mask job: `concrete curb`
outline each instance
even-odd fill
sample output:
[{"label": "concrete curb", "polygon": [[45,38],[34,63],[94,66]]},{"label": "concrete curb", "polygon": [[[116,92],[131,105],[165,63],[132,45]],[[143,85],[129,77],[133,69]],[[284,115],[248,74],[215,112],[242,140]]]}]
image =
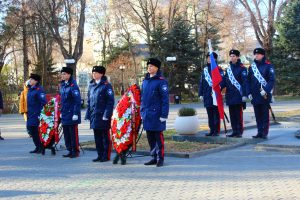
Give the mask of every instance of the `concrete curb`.
[{"label": "concrete curb", "polygon": [[[183,152],[165,152],[165,156],[168,157],[187,158],[191,158],[203,156],[213,153],[217,153],[218,152],[232,149],[246,145],[248,143],[243,142],[239,142],[239,143],[228,144],[223,146],[218,147],[204,150],[200,151],[192,152],[181,153]],[[132,155],[150,156],[150,152],[148,151],[141,150],[139,151],[133,152]],[[88,147],[90,148],[84,148],[83,146],[84,150],[91,151],[96,151],[96,149],[94,148]],[[115,151],[111,151],[114,152],[115,154]]]},{"label": "concrete curb", "polygon": [[263,144],[258,144],[257,146],[256,144],[255,150],[260,151],[267,151],[280,152],[291,153],[300,154],[300,146],[290,145],[279,145]]},{"label": "concrete curb", "polygon": [[[254,144],[259,143],[265,141],[264,139],[260,139],[244,138],[235,138],[216,136],[218,137],[209,137],[205,136],[205,133],[207,133],[207,131],[201,131],[194,135],[181,135],[177,134],[172,136],[172,140],[179,142],[187,141],[196,142],[218,143],[238,143],[240,142],[248,144]],[[256,125],[251,125],[246,127],[245,126],[244,130],[248,130],[251,129],[256,128]],[[281,124],[277,122],[273,122],[269,124],[272,126],[275,125],[279,125]],[[225,134],[224,130],[220,132],[222,133],[220,134]],[[272,139],[274,138],[270,138],[268,139]],[[231,130],[227,132],[229,132],[232,130],[230,129]]]}]

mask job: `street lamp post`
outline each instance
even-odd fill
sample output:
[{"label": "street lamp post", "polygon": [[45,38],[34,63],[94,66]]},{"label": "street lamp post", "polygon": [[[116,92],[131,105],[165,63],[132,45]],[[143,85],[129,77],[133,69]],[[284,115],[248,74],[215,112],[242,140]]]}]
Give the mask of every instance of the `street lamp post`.
[{"label": "street lamp post", "polygon": [[121,95],[125,94],[124,93],[124,75],[125,65],[120,65],[122,66],[119,66],[120,71],[121,69],[122,75],[122,82],[121,91]]}]

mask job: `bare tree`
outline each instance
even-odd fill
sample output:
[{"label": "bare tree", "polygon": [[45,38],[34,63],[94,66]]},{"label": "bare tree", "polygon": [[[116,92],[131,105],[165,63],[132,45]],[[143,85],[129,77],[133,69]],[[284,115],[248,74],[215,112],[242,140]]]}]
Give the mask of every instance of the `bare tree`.
[{"label": "bare tree", "polygon": [[74,59],[75,63],[70,65],[74,71],[74,77],[76,77],[76,65],[78,61],[81,57],[83,53],[84,28],[85,20],[85,16],[86,0],[47,0],[43,2],[35,1],[35,7],[39,14],[45,21],[53,37],[59,46],[62,54],[65,59]]},{"label": "bare tree", "polygon": [[129,12],[124,12],[126,15],[130,17],[132,21],[143,29],[145,38],[146,41],[149,46],[149,51],[152,52],[151,47],[151,35],[152,31],[155,29],[156,23],[156,12],[158,5],[158,0],[146,0],[148,1],[142,0],[118,0],[120,1],[115,0],[114,2],[120,4],[121,8]]},{"label": "bare tree", "polygon": [[117,3],[115,6],[115,17],[117,28],[119,33],[126,41],[128,45],[128,49],[130,53],[130,55],[133,61],[134,71],[134,75],[135,83],[138,84],[138,77],[137,64],[134,51],[133,48],[133,39],[130,28],[129,27],[131,24],[126,21],[126,19],[120,8],[120,5],[119,7]]},{"label": "bare tree", "polygon": [[91,2],[92,7],[91,5],[92,15],[91,17],[93,20],[92,24],[96,32],[100,37],[101,47],[102,48],[101,52],[102,64],[107,64],[106,61],[107,57],[111,52],[112,46],[111,35],[115,28],[115,24],[113,20],[112,21],[113,15],[113,9],[111,8],[106,0],[101,0],[99,1],[95,1]]},{"label": "bare tree", "polygon": [[[277,0],[239,0],[239,1],[247,11],[249,13],[252,26],[253,26],[256,38],[259,43],[266,51],[267,55],[268,55],[272,52],[272,48],[273,44],[272,44],[274,33],[275,35],[275,20],[278,20],[280,17],[283,9],[286,4],[290,2],[290,0],[281,0],[280,2]],[[264,15],[263,10],[267,10],[267,11],[266,15]]]}]

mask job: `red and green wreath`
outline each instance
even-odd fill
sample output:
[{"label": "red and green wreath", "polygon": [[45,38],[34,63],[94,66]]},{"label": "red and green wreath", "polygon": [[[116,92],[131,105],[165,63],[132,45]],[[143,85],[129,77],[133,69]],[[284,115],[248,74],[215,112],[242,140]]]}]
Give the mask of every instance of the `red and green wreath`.
[{"label": "red and green wreath", "polygon": [[57,96],[49,100],[49,101],[43,108],[39,118],[40,119],[39,130],[40,140],[44,147],[47,147],[53,138],[57,143],[59,139],[58,131],[59,117],[59,103],[60,99],[58,94]]},{"label": "red and green wreath", "polygon": [[140,107],[141,103],[140,90],[137,85],[132,85],[125,93],[120,100],[114,110],[112,118],[112,129],[111,127],[113,145],[117,152],[120,153],[127,150],[132,146],[134,152],[136,149],[136,141],[140,126],[141,122]]}]

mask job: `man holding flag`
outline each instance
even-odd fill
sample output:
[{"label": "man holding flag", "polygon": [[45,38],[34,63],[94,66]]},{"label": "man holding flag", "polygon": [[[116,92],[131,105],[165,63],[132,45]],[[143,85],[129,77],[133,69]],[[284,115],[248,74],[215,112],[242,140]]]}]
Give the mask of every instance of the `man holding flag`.
[{"label": "man holding flag", "polygon": [[218,55],[214,52],[212,52],[210,47],[210,53],[207,54],[207,65],[204,69],[200,81],[198,94],[200,100],[204,102],[204,105],[207,111],[208,116],[208,120],[210,131],[206,136],[218,136],[220,131],[220,119],[224,119],[224,111],[222,98],[220,84],[222,80],[223,71],[217,66],[217,61]]}]

